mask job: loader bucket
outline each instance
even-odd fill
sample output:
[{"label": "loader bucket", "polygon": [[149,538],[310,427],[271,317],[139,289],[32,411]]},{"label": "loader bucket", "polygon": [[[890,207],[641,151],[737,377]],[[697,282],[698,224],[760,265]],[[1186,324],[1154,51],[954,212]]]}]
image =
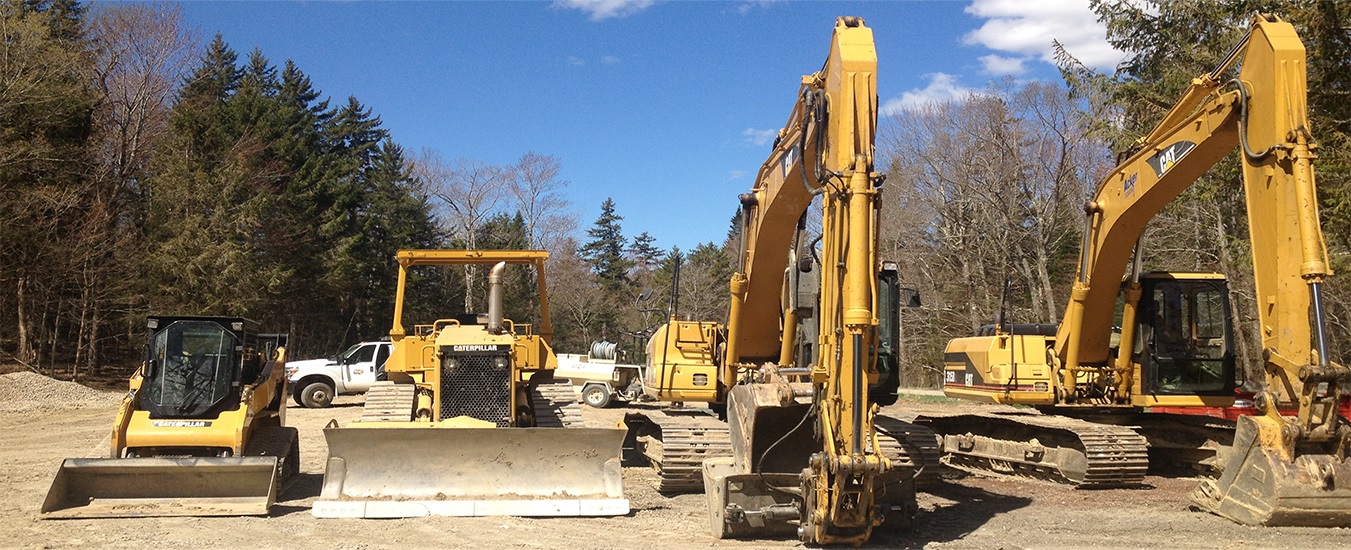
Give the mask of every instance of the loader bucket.
[{"label": "loader bucket", "polygon": [[607,516],[628,514],[629,504],[622,491],[621,450],[625,429],[569,428],[468,428],[418,427],[352,427],[324,429],[329,452],[321,497],[313,504],[312,515],[322,518],[344,517],[385,518],[428,516]]},{"label": "loader bucket", "polygon": [[41,508],[42,518],[68,518],[266,515],[276,498],[277,457],[236,457],[232,458],[135,458],[113,459],[65,459]]},{"label": "loader bucket", "polygon": [[1279,454],[1262,446],[1257,439],[1258,429],[1253,416],[1239,417],[1233,446],[1229,451],[1219,480],[1205,480],[1191,495],[1191,501],[1198,507],[1242,524],[1273,526],[1351,527],[1351,463],[1330,454],[1302,453],[1292,461],[1282,459]]}]

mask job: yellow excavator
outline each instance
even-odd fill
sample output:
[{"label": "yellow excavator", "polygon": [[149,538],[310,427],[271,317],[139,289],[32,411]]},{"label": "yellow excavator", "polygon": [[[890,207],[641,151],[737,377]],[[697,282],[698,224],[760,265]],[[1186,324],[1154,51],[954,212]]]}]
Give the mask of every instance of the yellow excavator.
[{"label": "yellow excavator", "polygon": [[[1101,184],[1086,208],[1086,224],[1076,277],[1062,322],[1057,326],[999,324],[986,335],[952,340],[945,353],[945,394],[962,399],[1037,406],[1044,414],[969,414],[925,419],[944,437],[944,450],[954,463],[969,468],[1040,475],[1085,486],[1140,483],[1151,460],[1200,451],[1188,444],[1208,443],[1219,478],[1205,481],[1192,496],[1194,505],[1248,525],[1351,526],[1351,465],[1346,461],[1351,428],[1338,412],[1342,386],[1351,378],[1351,371],[1328,358],[1320,287],[1330,272],[1319,218],[1312,160],[1314,148],[1306,115],[1305,50],[1292,26],[1269,14],[1254,17],[1249,34],[1213,72],[1199,76],[1157,127],[1139,140]],[[1220,160],[1237,148],[1242,163],[1266,384],[1254,400],[1256,414],[1238,416],[1236,425],[1213,418],[1164,412],[1234,407],[1238,388],[1227,285],[1222,274],[1141,271],[1142,232],[1151,218]],[[1238,78],[1222,82],[1222,75],[1238,62]],[[1282,416],[1281,407],[1294,408],[1294,416]]]},{"label": "yellow excavator", "polygon": [[254,322],[239,317],[152,316],[148,318],[148,359],[135,373],[114,421],[109,459],[64,459],[41,508],[42,518],[266,515],[282,488],[300,471],[297,429],[284,426],[286,381],[284,362],[286,334],[260,334]]},{"label": "yellow excavator", "polygon": [[[802,78],[796,105],[751,190],[741,197],[742,212],[740,265],[730,281],[731,303],[727,324],[679,320],[674,316],[650,336],[643,384],[646,395],[665,401],[709,403],[727,418],[724,424],[712,414],[675,409],[628,414],[634,445],[660,472],[664,489],[681,489],[699,483],[707,495],[711,532],[717,538],[795,535],[812,544],[858,544],[867,540],[876,526],[908,527],[916,507],[915,481],[927,456],[912,443],[927,440],[928,458],[938,462],[934,435],[923,428],[877,415],[877,402],[894,403],[897,376],[893,350],[899,293],[894,266],[877,257],[877,219],[882,179],[873,166],[877,109],[876,58],[872,32],[859,17],[837,19],[827,61],[820,71]],[[823,208],[822,236],[811,243],[804,232],[807,209],[818,196]],[[800,341],[803,315],[811,315],[817,328]]]},{"label": "yellow excavator", "polygon": [[[324,430],[329,452],[321,495],[312,507],[313,516],[382,518],[426,516],[607,516],[628,514],[629,504],[622,491],[621,450],[624,428],[582,428],[581,410],[570,381],[552,377],[558,361],[550,345],[552,338],[544,266],[548,253],[543,251],[403,250],[398,252],[399,274],[391,338],[393,349],[384,369],[389,381],[378,382],[368,391],[361,420],[340,428],[333,422]],[[409,269],[418,266],[465,266],[490,265],[488,313],[440,319],[407,332],[402,321]],[[503,277],[508,266],[532,267],[538,287],[539,327],[503,318]]]}]

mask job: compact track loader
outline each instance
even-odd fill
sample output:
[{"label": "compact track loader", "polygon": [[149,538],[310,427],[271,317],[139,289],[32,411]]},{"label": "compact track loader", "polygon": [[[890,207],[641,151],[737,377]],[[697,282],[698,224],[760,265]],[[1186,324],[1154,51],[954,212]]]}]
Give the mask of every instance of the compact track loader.
[{"label": "compact track loader", "polygon": [[41,508],[43,518],[266,515],[284,484],[292,479],[299,469],[297,430],[283,426],[285,409],[284,335],[258,333],[253,322],[242,318],[156,316],[148,317],[148,359],[133,375],[114,422],[109,459],[75,458],[64,460]]}]

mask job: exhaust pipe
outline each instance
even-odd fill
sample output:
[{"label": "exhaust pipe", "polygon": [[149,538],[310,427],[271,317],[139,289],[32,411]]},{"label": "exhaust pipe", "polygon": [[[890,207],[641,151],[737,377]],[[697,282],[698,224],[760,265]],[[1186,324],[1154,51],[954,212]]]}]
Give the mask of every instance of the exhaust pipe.
[{"label": "exhaust pipe", "polygon": [[499,262],[492,267],[489,274],[488,313],[488,320],[487,331],[492,334],[501,334],[505,332],[503,326],[503,293],[502,286],[503,280],[502,276],[506,266],[506,262]]}]

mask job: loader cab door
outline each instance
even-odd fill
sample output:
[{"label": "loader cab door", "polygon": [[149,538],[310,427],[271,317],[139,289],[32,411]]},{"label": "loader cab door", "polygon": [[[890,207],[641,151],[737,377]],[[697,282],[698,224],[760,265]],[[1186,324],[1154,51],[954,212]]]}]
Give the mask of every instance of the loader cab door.
[{"label": "loader cab door", "polygon": [[1223,279],[1214,278],[1192,279],[1142,279],[1143,291],[1140,307],[1138,341],[1139,360],[1143,370],[1144,391],[1148,394],[1188,395],[1231,395],[1237,386],[1235,362],[1228,312],[1227,287]]},{"label": "loader cab door", "polygon": [[152,418],[203,418],[214,417],[228,406],[238,406],[238,377],[240,366],[237,348],[242,345],[237,335],[215,322],[203,320],[176,320],[151,335],[145,378],[142,384],[144,398],[140,400],[141,407],[150,412]]}]

